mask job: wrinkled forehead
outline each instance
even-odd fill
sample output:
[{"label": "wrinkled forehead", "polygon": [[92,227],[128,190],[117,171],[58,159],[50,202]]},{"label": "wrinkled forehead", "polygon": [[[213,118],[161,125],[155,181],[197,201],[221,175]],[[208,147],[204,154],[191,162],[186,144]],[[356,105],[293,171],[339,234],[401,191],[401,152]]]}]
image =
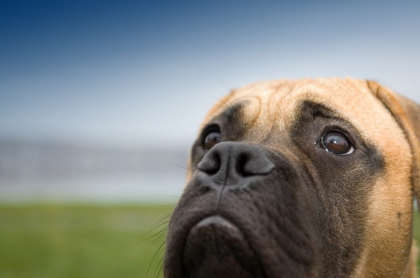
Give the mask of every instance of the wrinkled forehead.
[{"label": "wrinkled forehead", "polygon": [[392,142],[387,141],[399,138],[404,141],[404,135],[390,113],[372,93],[364,80],[344,79],[334,78],[330,79],[318,79],[314,80],[308,79],[294,81],[290,80],[271,81],[252,84],[234,91],[229,95],[221,99],[219,103],[214,106],[205,119],[204,125],[233,107],[240,105],[241,109],[241,120],[245,123],[253,123],[251,129],[262,138],[275,126],[277,130],[287,132],[294,123],[299,120],[299,116],[302,112],[302,104],[309,102],[322,105],[334,113],[340,118],[345,120],[355,127],[363,138],[384,148]]}]

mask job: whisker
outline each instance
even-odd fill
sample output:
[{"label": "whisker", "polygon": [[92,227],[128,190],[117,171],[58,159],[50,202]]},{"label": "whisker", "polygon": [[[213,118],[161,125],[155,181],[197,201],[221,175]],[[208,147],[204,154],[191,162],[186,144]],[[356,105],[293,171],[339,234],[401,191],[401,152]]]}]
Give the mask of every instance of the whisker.
[{"label": "whisker", "polygon": [[187,167],[178,165],[177,164],[169,163],[168,163],[169,165],[179,168],[191,171],[193,171],[193,172],[197,170],[192,168],[191,169]]},{"label": "whisker", "polygon": [[160,240],[165,236],[166,236],[166,233],[164,233],[168,230],[166,229],[161,232],[163,233],[159,233],[161,234],[156,238],[155,239],[153,242],[153,244]]},{"label": "whisker", "polygon": [[162,257],[155,271],[155,273],[158,269],[159,271],[157,273],[156,277],[160,277],[158,276],[162,273],[163,267],[163,257]]},{"label": "whisker", "polygon": [[159,236],[159,235],[167,230],[166,226],[165,228],[161,230],[158,232],[154,233],[154,234],[149,236],[146,238],[140,240],[136,242],[136,244],[144,242],[157,236]]},{"label": "whisker", "polygon": [[[136,244],[143,242],[149,239],[150,238],[154,237],[157,234],[149,236],[151,232],[152,233],[155,230],[164,225],[166,225],[170,222],[168,221],[166,221],[156,226],[147,232],[138,239],[135,243]],[[159,234],[159,233],[160,232],[156,233]],[[165,228],[166,230],[166,227]],[[146,237],[148,238],[145,238]]]},{"label": "whisker", "polygon": [[157,253],[159,253],[159,252],[165,244],[165,242],[163,242],[157,250],[154,255],[150,263],[149,264],[146,275],[147,278],[150,270],[150,268],[153,263],[153,262],[157,256],[161,255]]}]

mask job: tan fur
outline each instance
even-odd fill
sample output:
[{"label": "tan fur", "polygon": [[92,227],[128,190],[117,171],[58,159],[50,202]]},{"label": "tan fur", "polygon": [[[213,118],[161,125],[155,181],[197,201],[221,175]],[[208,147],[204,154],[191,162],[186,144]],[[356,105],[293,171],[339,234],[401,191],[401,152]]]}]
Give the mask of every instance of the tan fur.
[{"label": "tan fur", "polygon": [[[203,125],[222,112],[227,107],[245,99],[249,102],[245,109],[248,136],[245,135],[245,142],[249,138],[259,144],[275,124],[279,131],[276,135],[283,142],[292,141],[289,137],[291,126],[295,119],[300,103],[305,100],[312,100],[331,108],[357,128],[364,140],[375,145],[384,157],[386,165],[385,174],[377,180],[369,197],[369,210],[366,216],[367,223],[366,233],[369,235],[363,245],[363,253],[352,277],[414,277],[415,273],[417,251],[412,243],[413,187],[420,196],[419,172],[420,160],[419,140],[420,136],[420,108],[415,104],[380,86],[376,83],[362,80],[330,78],[332,79],[306,79],[297,81],[285,80],[256,83],[234,91],[220,100],[207,115]],[[275,149],[281,147],[273,144],[268,147]],[[187,181],[192,177],[188,176]]]},{"label": "tan fur", "polygon": [[406,268],[402,277],[404,278],[408,278],[417,277],[417,265],[418,249],[416,240],[413,240],[410,256]]},{"label": "tan fur", "polygon": [[380,99],[393,115],[403,130],[410,145],[413,156],[413,171],[412,176],[414,188],[419,199],[420,195],[420,124],[420,106],[403,96],[397,95],[390,90],[381,86],[377,83],[373,81],[369,81],[368,84],[377,97]]}]

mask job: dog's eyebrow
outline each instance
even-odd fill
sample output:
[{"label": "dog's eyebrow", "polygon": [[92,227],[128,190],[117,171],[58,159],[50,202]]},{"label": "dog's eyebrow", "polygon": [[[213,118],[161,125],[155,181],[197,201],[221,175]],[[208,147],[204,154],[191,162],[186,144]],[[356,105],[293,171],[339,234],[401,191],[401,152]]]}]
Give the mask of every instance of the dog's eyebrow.
[{"label": "dog's eyebrow", "polygon": [[306,100],[305,100],[298,106],[299,111],[300,111],[299,115],[303,116],[306,114],[307,116],[311,115],[312,117],[313,118],[320,117],[338,120],[341,121],[348,123],[348,120],[335,110],[322,103]]},{"label": "dog's eyebrow", "polygon": [[246,123],[245,123],[243,118],[244,108],[248,103],[247,101],[241,101],[231,104],[225,105],[224,109],[213,117],[207,123],[203,128],[201,132],[201,138],[205,134],[211,129],[215,126],[219,127],[221,132],[224,134],[225,138],[229,138],[229,140],[236,140],[242,137],[246,129],[245,127]]},{"label": "dog's eyebrow", "polygon": [[242,111],[243,107],[246,105],[246,101],[243,101],[232,104],[226,104],[226,108],[221,112],[214,117],[212,119],[210,122],[219,122],[224,124],[233,120],[237,120],[240,118]]}]

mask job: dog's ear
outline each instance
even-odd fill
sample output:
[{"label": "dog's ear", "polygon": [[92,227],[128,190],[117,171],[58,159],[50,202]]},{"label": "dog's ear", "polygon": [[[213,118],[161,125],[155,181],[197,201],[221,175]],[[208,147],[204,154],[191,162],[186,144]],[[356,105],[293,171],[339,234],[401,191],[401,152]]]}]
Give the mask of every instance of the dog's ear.
[{"label": "dog's ear", "polygon": [[394,117],[399,125],[403,130],[411,148],[413,156],[413,168],[412,181],[417,200],[420,202],[420,106],[414,102],[383,87],[374,81],[368,81],[367,83],[373,94],[381,101]]}]

